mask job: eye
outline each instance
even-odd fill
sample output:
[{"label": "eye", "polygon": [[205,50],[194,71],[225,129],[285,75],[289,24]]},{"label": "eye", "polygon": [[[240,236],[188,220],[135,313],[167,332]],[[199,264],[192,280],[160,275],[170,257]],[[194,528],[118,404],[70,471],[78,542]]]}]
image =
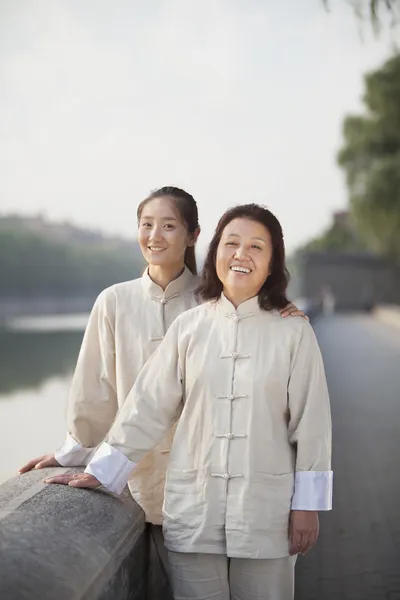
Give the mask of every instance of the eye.
[{"label": "eye", "polygon": [[144,228],[151,228],[152,224],[148,222],[142,222],[141,225]]},{"label": "eye", "polygon": [[226,242],[226,245],[229,246],[236,246],[237,244],[238,243],[231,241]]},{"label": "eye", "polygon": [[169,230],[171,230],[175,229],[175,226],[171,223],[167,224],[166,223],[164,227]]},{"label": "eye", "polygon": [[253,246],[252,244],[252,248],[254,248],[258,250],[262,250],[262,248],[258,245],[254,244]]}]

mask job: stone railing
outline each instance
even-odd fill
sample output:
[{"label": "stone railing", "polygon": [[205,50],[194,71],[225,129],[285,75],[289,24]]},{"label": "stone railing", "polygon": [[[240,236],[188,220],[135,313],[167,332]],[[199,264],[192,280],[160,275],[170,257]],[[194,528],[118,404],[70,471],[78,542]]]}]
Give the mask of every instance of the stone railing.
[{"label": "stone railing", "polygon": [[7,481],[0,486],[0,599],[5,600],[116,600],[169,600],[169,593],[162,578],[162,574],[149,558],[151,554],[143,512],[127,492],[118,498],[99,490],[74,489],[60,485],[45,485],[42,480],[46,475],[67,472],[79,472],[80,469],[57,468],[34,471]]}]

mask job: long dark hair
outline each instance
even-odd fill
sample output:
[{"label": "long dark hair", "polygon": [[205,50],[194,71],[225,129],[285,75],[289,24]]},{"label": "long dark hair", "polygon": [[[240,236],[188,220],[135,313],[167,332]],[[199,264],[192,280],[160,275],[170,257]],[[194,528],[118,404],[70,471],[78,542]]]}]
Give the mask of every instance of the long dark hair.
[{"label": "long dark hair", "polygon": [[[173,201],[181,217],[187,228],[189,233],[194,233],[199,226],[198,217],[198,211],[197,204],[193,196],[184,190],[173,186],[165,186],[155,190],[139,204],[137,211],[137,218],[139,223],[141,215],[143,209],[148,202],[156,198],[167,197]],[[197,275],[197,266],[194,246],[188,246],[185,251],[184,260],[185,264],[194,275]]]},{"label": "long dark hair", "polygon": [[219,221],[213,237],[210,243],[201,276],[201,281],[196,293],[199,299],[203,301],[218,299],[222,292],[223,286],[217,275],[216,266],[216,259],[218,247],[224,229],[233,219],[244,218],[263,224],[270,233],[272,245],[272,255],[269,275],[260,290],[258,298],[260,307],[265,310],[278,309],[286,307],[288,303],[286,292],[289,279],[289,275],[285,263],[285,252],[282,228],[277,218],[265,207],[255,204],[247,204],[234,207],[225,212]]}]

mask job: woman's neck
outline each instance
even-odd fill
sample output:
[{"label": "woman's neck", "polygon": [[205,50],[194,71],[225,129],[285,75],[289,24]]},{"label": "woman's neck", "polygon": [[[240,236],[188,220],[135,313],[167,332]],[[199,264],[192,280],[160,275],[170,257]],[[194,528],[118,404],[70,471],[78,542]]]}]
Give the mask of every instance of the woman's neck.
[{"label": "woman's neck", "polygon": [[253,293],[244,291],[231,291],[224,288],[223,292],[225,296],[234,306],[236,308],[241,304],[254,297],[258,294]]},{"label": "woman's neck", "polygon": [[153,265],[149,265],[148,273],[152,281],[159,286],[164,290],[165,290],[170,283],[177,278],[182,274],[185,267],[184,265],[176,265],[169,267],[164,267]]}]

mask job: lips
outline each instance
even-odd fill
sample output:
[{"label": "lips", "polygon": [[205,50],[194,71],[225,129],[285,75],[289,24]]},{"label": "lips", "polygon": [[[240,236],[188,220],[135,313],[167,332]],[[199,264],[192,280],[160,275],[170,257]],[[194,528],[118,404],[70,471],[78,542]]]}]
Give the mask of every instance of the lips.
[{"label": "lips", "polygon": [[244,274],[248,274],[251,273],[252,270],[250,268],[237,265],[232,265],[230,268],[231,271]]}]

